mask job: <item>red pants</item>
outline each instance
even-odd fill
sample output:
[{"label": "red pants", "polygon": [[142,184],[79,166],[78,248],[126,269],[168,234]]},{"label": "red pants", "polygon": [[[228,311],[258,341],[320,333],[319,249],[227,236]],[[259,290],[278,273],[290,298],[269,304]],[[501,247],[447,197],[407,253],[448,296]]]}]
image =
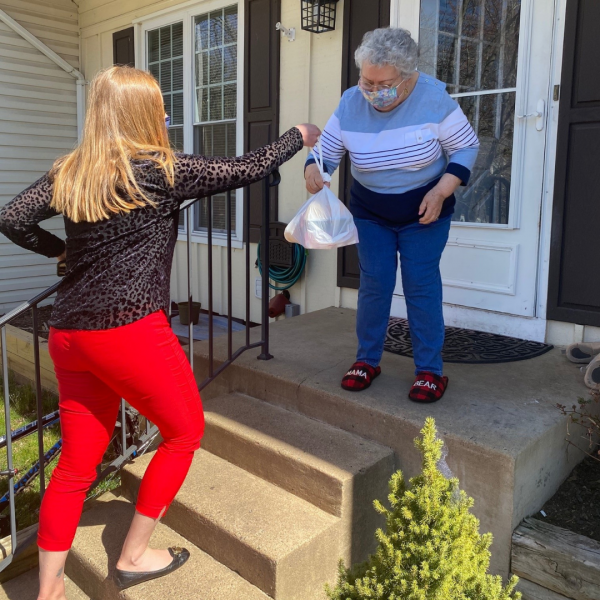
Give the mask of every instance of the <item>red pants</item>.
[{"label": "red pants", "polygon": [[157,312],[131,324],[107,330],[90,331],[50,329],[49,347],[59,385],[59,402],[63,447],[58,464],[53,473],[41,506],[38,545],[46,551],[66,551],[71,546],[81,514],[85,497],[112,436],[122,397],[159,428],[163,440],[148,467],[139,490],[137,510],[148,517],[157,518],[167,509],[184,481],[204,431],[204,418],[199,392],[188,362],[163,312]]}]

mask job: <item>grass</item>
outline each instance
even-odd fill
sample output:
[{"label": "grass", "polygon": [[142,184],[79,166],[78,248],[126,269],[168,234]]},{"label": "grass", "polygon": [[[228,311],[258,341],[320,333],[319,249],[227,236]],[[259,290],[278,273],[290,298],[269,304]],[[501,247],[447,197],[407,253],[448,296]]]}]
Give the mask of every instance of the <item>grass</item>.
[{"label": "grass", "polygon": [[[11,381],[9,382],[11,412],[10,410],[11,429],[13,430],[29,423],[37,418],[36,400],[35,390],[29,385],[18,385]],[[40,502],[40,488],[39,477],[35,477],[29,486],[16,496],[16,513],[17,525],[19,530],[38,522]],[[13,467],[18,470],[17,478],[25,474],[38,460],[38,441],[37,432],[13,443]],[[60,439],[60,429],[58,424],[44,430],[44,446],[46,452]],[[58,397],[51,393],[44,391],[42,395],[44,414],[48,414],[58,408]],[[0,377],[2,388],[0,395],[2,402],[2,410],[0,410],[0,435],[5,435],[5,424],[3,383]],[[0,454],[0,470],[7,470],[7,453],[4,449]],[[45,468],[46,484],[56,464],[56,459]],[[0,494],[4,495],[8,490],[8,479],[2,478],[0,482]],[[8,514],[7,508],[4,514]]]},{"label": "grass", "polygon": [[[12,379],[9,383],[10,395],[10,419],[11,429],[14,430],[37,419],[36,398],[35,390],[29,385],[16,384]],[[21,530],[38,522],[40,503],[40,483],[39,476],[34,478],[30,484],[15,497],[17,529]],[[37,431],[27,437],[13,443],[13,467],[18,470],[17,479],[25,474],[38,460],[38,442]],[[118,472],[109,477],[90,493],[88,497],[95,497],[120,486],[120,476]],[[46,453],[60,438],[60,428],[58,424],[44,430],[44,448]],[[42,391],[43,413],[47,415],[58,408],[58,397],[50,392]],[[2,378],[0,378],[0,398],[1,402],[0,415],[0,435],[5,435],[4,394]],[[46,487],[57,462],[56,457],[45,469]],[[7,470],[7,452],[3,449],[0,453],[0,470]],[[8,478],[0,478],[0,496],[4,495],[8,489]],[[103,465],[113,460],[116,455],[110,446],[103,460]],[[8,516],[8,507],[3,514]]]}]

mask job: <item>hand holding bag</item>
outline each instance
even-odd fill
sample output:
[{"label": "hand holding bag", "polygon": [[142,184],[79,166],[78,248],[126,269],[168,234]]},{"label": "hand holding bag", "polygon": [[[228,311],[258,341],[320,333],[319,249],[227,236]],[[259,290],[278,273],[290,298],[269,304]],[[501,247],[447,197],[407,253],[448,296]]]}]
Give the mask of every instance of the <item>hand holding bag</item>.
[{"label": "hand holding bag", "polygon": [[[322,190],[315,194],[306,202],[285,229],[285,237],[288,242],[300,244],[308,249],[330,249],[337,248],[358,243],[358,233],[351,214],[344,204],[335,196],[328,187],[324,186]],[[324,181],[330,181],[330,176],[324,172],[320,139],[317,145],[318,151],[317,164]]]}]

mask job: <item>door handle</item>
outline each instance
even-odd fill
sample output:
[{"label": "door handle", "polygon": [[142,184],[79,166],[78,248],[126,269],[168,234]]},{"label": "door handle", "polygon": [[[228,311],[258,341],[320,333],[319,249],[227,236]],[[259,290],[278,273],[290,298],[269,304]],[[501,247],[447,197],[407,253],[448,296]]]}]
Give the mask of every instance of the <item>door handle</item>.
[{"label": "door handle", "polygon": [[541,132],[544,128],[545,110],[545,100],[541,99],[537,102],[536,112],[531,113],[523,115],[516,115],[516,118],[523,119],[532,117],[536,117],[536,130]]}]

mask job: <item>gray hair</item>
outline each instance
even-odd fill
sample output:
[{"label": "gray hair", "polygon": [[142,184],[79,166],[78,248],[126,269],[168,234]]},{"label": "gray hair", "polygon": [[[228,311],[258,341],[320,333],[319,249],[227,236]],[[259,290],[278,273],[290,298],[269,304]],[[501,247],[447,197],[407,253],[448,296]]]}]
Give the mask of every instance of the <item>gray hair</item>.
[{"label": "gray hair", "polygon": [[365,34],[361,44],[355,52],[355,60],[358,68],[362,69],[363,63],[367,62],[378,67],[389,65],[395,67],[399,74],[404,77],[408,77],[417,70],[418,50],[417,43],[413,40],[409,31],[404,28],[379,28]]}]

